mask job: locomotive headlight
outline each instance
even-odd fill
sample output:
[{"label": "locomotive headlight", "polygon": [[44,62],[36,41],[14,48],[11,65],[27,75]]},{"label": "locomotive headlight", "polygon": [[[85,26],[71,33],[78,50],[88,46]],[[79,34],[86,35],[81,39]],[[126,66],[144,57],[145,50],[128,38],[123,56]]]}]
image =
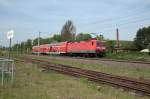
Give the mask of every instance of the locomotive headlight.
[{"label": "locomotive headlight", "polygon": [[103,47],[101,48],[104,50],[107,48]]},{"label": "locomotive headlight", "polygon": [[104,50],[106,50],[106,48],[104,47],[98,47],[95,49],[103,51]]}]

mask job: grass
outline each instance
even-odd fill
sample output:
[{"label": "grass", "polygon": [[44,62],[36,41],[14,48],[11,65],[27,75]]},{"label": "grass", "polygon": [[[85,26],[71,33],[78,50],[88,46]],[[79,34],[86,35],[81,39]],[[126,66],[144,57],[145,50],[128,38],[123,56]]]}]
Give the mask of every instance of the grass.
[{"label": "grass", "polygon": [[41,72],[41,70],[35,65],[27,63],[15,63],[15,80],[14,84],[10,85],[9,84],[5,84],[5,86],[0,86],[0,99],[148,99],[148,97],[141,97],[124,91],[120,89],[116,89],[112,87],[105,85],[96,84],[88,81],[86,79],[80,78],[76,78],[59,74],[56,73],[51,71],[45,72]]},{"label": "grass", "polygon": [[41,57],[37,59],[41,59],[45,60],[45,59],[49,61],[49,59],[51,63],[60,64],[72,66],[77,67],[88,69],[98,71],[107,73],[111,74],[124,76],[136,78],[145,79],[150,79],[150,67],[145,67],[135,66],[137,67],[133,66],[123,66],[123,63],[122,66],[106,66],[95,63],[84,62],[71,60],[66,60],[54,58],[51,57],[50,59],[47,57]]},{"label": "grass", "polygon": [[[133,52],[122,52],[114,53],[116,52],[112,53],[108,51],[107,53],[106,51],[106,56],[103,58],[117,59],[133,60],[141,60],[150,61],[150,55],[147,54],[149,53],[143,53],[135,51]],[[22,52],[23,53],[19,52],[17,53],[16,51],[12,51],[11,54],[12,57],[16,57],[21,55],[22,57],[23,54],[27,54]],[[1,51],[0,49],[0,56],[7,56],[8,58],[8,51]],[[31,52],[29,53],[28,54],[30,54],[31,54]],[[56,55],[51,55],[54,56]]]},{"label": "grass", "polygon": [[150,61],[150,55],[148,55],[148,53],[132,52],[124,52],[112,53],[108,52],[106,56],[106,58],[117,59],[121,59],[134,60],[145,60]]}]

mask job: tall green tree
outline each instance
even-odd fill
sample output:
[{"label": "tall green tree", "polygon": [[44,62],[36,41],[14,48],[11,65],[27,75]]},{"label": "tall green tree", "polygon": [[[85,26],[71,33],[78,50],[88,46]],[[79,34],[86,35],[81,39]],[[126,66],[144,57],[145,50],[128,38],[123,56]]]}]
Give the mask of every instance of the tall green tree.
[{"label": "tall green tree", "polygon": [[76,29],[72,21],[70,20],[68,20],[63,26],[61,32],[61,40],[64,41],[70,41],[74,40],[76,31]]},{"label": "tall green tree", "polygon": [[29,49],[29,52],[32,48],[32,40],[30,39],[28,39],[26,43],[26,47],[28,51]]},{"label": "tall green tree", "polygon": [[41,38],[40,40],[40,44],[49,44],[53,41],[52,40],[49,36],[49,38]]},{"label": "tall green tree", "polygon": [[21,52],[25,52],[26,43],[25,42],[21,42],[20,49],[21,47],[20,51],[21,49]]},{"label": "tall green tree", "polygon": [[115,46],[115,41],[111,40],[108,40],[106,43],[108,50],[110,50],[112,53]]},{"label": "tall green tree", "polygon": [[150,25],[149,27],[145,27],[141,29],[138,30],[136,35],[136,39],[135,37],[134,41],[135,44],[139,50],[142,49],[147,48],[147,47],[150,42]]},{"label": "tall green tree", "polygon": [[76,41],[82,41],[91,39],[93,37],[89,34],[79,33],[76,37]]},{"label": "tall green tree", "polygon": [[33,41],[33,45],[36,46],[34,45],[38,45],[38,38],[35,38]]},{"label": "tall green tree", "polygon": [[56,34],[52,36],[54,37],[50,38],[55,42],[61,42],[61,36],[62,35]]}]

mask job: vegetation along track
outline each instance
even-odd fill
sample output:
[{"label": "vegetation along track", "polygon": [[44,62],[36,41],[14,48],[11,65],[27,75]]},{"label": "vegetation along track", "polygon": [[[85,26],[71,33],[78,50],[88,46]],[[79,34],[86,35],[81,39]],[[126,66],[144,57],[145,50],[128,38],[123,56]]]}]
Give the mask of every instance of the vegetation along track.
[{"label": "vegetation along track", "polygon": [[[132,63],[145,64],[150,64],[150,61],[146,61],[138,60],[129,60],[125,59],[127,60],[123,59],[125,60],[121,59],[123,60],[119,59],[115,59],[101,58],[84,58],[80,57],[76,57],[74,58],[80,59],[86,59],[95,60],[104,61],[108,61],[121,62],[128,63]],[[61,57],[63,57],[62,55]],[[71,57],[73,58],[75,57]],[[69,58],[70,58],[70,57],[69,56]]]},{"label": "vegetation along track", "polygon": [[105,61],[109,61],[122,62],[132,63],[145,64],[150,64],[150,61],[141,61],[137,60],[139,61],[135,60],[124,60],[112,59],[101,59],[99,60]]},{"label": "vegetation along track", "polygon": [[117,76],[105,73],[95,71],[84,69],[79,68],[75,67],[68,66],[59,64],[53,64],[47,61],[43,60],[34,59],[24,58],[24,60],[20,60],[16,59],[19,61],[23,61],[35,63],[39,65],[41,67],[48,70],[52,70],[60,73],[73,76],[78,77],[84,77],[91,81],[101,83],[106,84],[117,87],[120,87],[127,90],[133,90],[138,93],[141,93],[145,95],[150,96],[150,81],[148,80],[143,80],[137,79],[121,76]]},{"label": "vegetation along track", "polygon": [[[54,56],[57,58],[63,58],[76,59],[90,60],[104,61],[106,61],[111,62],[109,61],[116,62],[127,63],[131,63],[135,64],[133,63],[137,64],[141,64],[142,65],[143,64],[144,66],[144,64],[148,66],[150,65],[150,61],[137,60],[133,60],[121,59],[116,59],[102,58],[90,58],[86,57],[88,58],[82,57],[76,57],[62,56]],[[29,55],[32,56],[36,57],[36,55]],[[42,57],[42,56],[41,55],[41,57]],[[45,56],[44,55],[44,57],[45,57]]]}]

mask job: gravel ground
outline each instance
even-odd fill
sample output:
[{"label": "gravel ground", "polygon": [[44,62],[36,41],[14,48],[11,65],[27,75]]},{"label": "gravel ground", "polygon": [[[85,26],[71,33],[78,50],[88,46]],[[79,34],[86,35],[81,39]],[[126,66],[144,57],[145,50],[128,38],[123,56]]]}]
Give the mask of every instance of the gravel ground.
[{"label": "gravel ground", "polygon": [[99,59],[99,60],[90,59],[86,58],[85,59],[72,57],[64,57],[60,56],[62,57],[56,56],[41,56],[39,57],[44,57],[42,58],[46,57],[46,58],[59,60],[72,61],[81,63],[96,64],[97,64],[105,66],[121,66],[132,67],[130,66],[134,67],[132,66],[137,67],[143,67],[150,68],[150,64],[146,64],[132,63],[122,62],[108,61],[104,61]]}]

